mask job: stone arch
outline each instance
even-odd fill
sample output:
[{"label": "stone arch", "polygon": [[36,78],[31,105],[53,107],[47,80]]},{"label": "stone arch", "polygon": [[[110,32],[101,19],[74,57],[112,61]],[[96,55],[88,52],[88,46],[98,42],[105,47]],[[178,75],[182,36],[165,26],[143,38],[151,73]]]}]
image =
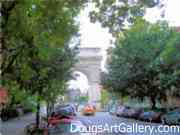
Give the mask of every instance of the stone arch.
[{"label": "stone arch", "polygon": [[102,57],[101,53],[101,49],[99,48],[79,48],[78,61],[75,65],[73,69],[73,71],[77,71],[82,73],[85,74],[88,80],[89,86],[88,95],[89,93],[89,102],[94,104],[98,107],[100,107],[100,100],[101,96],[100,85],[100,81],[101,65]]}]

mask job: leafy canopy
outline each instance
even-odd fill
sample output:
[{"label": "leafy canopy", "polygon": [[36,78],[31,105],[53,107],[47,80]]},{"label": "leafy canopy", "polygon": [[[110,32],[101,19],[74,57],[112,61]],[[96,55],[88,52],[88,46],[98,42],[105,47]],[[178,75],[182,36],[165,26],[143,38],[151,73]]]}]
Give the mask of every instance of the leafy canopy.
[{"label": "leafy canopy", "polygon": [[160,1],[161,0],[92,0],[93,5],[95,5],[95,9],[94,10],[90,12],[90,17],[92,22],[97,22],[97,21],[101,23],[103,27],[105,27],[109,28],[109,30],[113,35],[114,36],[118,36],[118,35],[121,31],[125,30],[127,24],[133,24],[136,17],[143,17],[145,13],[145,9],[147,8],[151,8],[153,7],[162,5]]},{"label": "leafy canopy", "polygon": [[[65,82],[69,79],[71,67],[72,67],[75,61],[76,48],[70,48],[69,45],[72,39],[73,38],[77,38],[78,34],[78,25],[75,18],[83,7],[86,1],[84,0],[63,0],[59,1],[55,0],[13,0],[11,1],[1,1],[1,21],[2,19],[1,28],[2,41],[1,44],[2,48],[3,58],[1,66],[2,72],[2,79],[3,85],[8,86],[10,91],[18,84],[18,91],[23,90],[34,94],[38,94],[43,97],[43,94],[51,99],[57,95],[64,92],[57,89],[65,89]],[[44,99],[48,100],[47,98]]]},{"label": "leafy canopy", "polygon": [[175,29],[171,28],[165,23],[151,24],[141,19],[137,19],[134,26],[122,33],[116,43],[116,47],[112,49],[111,58],[110,62],[108,66],[108,73],[104,73],[102,79],[102,84],[106,87],[116,92],[120,93],[124,96],[127,95],[132,97],[136,97],[140,99],[144,99],[145,97],[149,97],[153,102],[156,100],[166,100],[167,93],[171,91],[174,95],[179,93],[179,33]]}]

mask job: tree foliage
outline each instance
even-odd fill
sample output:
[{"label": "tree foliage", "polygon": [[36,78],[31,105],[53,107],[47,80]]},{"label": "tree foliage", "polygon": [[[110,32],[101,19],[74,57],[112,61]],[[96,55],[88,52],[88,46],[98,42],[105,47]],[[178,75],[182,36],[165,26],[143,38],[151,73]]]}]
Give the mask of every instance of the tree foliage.
[{"label": "tree foliage", "polygon": [[140,20],[137,19],[134,26],[122,33],[116,43],[116,47],[112,51],[111,56],[111,60],[108,67],[108,73],[104,73],[102,78],[102,82],[104,86],[117,92],[121,93],[123,96],[128,95],[132,97],[136,97],[140,99],[144,99],[145,97],[149,97],[153,104],[154,108],[157,100],[166,100],[167,94],[170,93],[175,96],[179,96],[179,80],[180,75],[179,58],[180,54],[179,49],[179,32],[177,32],[175,28],[171,28],[165,23],[151,24],[140,19]]},{"label": "tree foliage", "polygon": [[76,47],[70,47],[71,40],[78,37],[78,25],[75,18],[80,12],[80,11],[84,6],[86,0],[46,0],[48,1],[40,0],[14,0],[8,1],[0,1],[1,6],[0,10],[1,14],[1,44],[2,62],[1,67],[2,75],[1,79],[4,86],[8,87],[10,91],[15,87],[17,87],[17,92],[24,91],[29,96],[33,95],[37,96],[38,108],[40,100],[50,101],[54,101],[57,96],[63,93],[66,86],[66,82],[70,78],[70,74],[71,68],[75,62]]},{"label": "tree foliage", "polygon": [[[1,26],[2,33],[1,41],[3,57],[2,65],[1,65],[3,84],[4,82],[5,86],[7,81],[16,81],[20,85],[20,89],[35,90],[37,89],[38,85],[33,84],[42,83],[46,80],[55,79],[55,76],[58,76],[58,71],[63,74],[65,81],[68,75],[68,71],[73,63],[75,51],[75,49],[70,49],[69,44],[72,38],[77,36],[78,26],[74,17],[77,16],[81,8],[83,8],[85,2],[84,0],[80,0],[74,3],[73,0],[65,1],[66,0],[58,1],[50,0],[46,1],[42,0],[14,0],[12,1],[1,1],[1,17],[2,21]],[[42,85],[47,85],[46,82]],[[35,86],[36,88],[30,88]]]},{"label": "tree foliage", "polygon": [[108,105],[110,96],[109,92],[107,90],[103,89],[101,92],[101,104],[103,108],[107,107],[105,106]]},{"label": "tree foliage", "polygon": [[101,26],[109,28],[109,31],[115,36],[117,36],[118,33],[122,31],[126,28],[126,24],[133,24],[134,21],[136,17],[143,17],[145,13],[145,9],[147,8],[151,8],[156,6],[161,5],[161,4],[160,0],[92,0],[95,6],[95,8],[90,14],[91,21],[94,22],[98,21],[103,25]]},{"label": "tree foliage", "polygon": [[87,103],[89,99],[89,97],[87,96],[79,96],[78,101],[78,103]]}]

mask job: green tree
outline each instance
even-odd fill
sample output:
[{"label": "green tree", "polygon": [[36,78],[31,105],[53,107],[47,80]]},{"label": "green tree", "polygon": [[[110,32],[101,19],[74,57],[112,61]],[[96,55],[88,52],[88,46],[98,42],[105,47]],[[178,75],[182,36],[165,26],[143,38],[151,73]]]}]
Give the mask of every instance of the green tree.
[{"label": "green tree", "polygon": [[105,106],[109,104],[108,103],[110,100],[110,95],[108,91],[104,89],[101,91],[101,103],[104,108],[107,107]]},{"label": "green tree", "polygon": [[71,78],[71,69],[76,60],[75,57],[75,51],[78,51],[76,50],[71,49],[67,46],[64,46],[68,48],[64,48],[66,52],[64,54],[63,50],[58,49],[54,57],[53,57],[47,62],[46,63],[48,69],[46,75],[47,76],[43,79],[47,80],[46,85],[46,87],[44,87],[44,91],[43,91],[41,96],[44,101],[49,105],[53,105],[48,107],[52,108],[50,107],[54,106],[54,104],[56,101],[57,97],[63,95],[65,91],[67,88],[67,83]]},{"label": "green tree", "polygon": [[142,100],[146,97],[148,97],[152,103],[152,108],[156,108],[156,101],[166,100],[167,95],[167,91],[172,91],[173,87],[177,91],[174,93],[179,93],[179,33],[175,29],[168,27],[166,23],[151,24],[140,19],[140,20],[137,19],[134,26],[122,33],[116,43],[116,47],[112,51],[111,60],[108,67],[108,73],[104,73],[102,79],[102,83],[105,87],[120,93],[123,97],[127,95],[131,97],[136,97]]},{"label": "green tree", "polygon": [[132,24],[133,24],[136,17],[143,17],[145,13],[145,9],[147,8],[151,8],[157,6],[162,7],[163,3],[158,0],[92,0],[96,8],[92,11],[90,13],[90,17],[92,22],[97,22],[97,21],[101,23],[103,27],[105,27],[109,28],[109,30],[114,36],[118,36],[118,35],[121,31],[125,30],[126,26],[127,23]]},{"label": "green tree", "polygon": [[89,97],[87,96],[81,96],[78,98],[78,102],[81,103],[87,103],[89,99]]},{"label": "green tree", "polygon": [[20,90],[25,91],[30,94],[37,96],[37,125],[39,125],[39,110],[41,100],[52,101],[57,95],[62,93],[66,86],[65,82],[68,80],[70,74],[70,70],[74,62],[74,57],[76,53],[75,48],[68,47],[72,38],[77,38],[78,34],[78,25],[75,18],[83,7],[86,0],[63,0],[59,1],[51,0],[43,1],[45,0],[13,0],[11,1],[0,1],[1,7],[1,37],[2,55],[3,57],[1,66],[2,74],[2,81],[3,85],[7,86],[9,89],[11,91],[15,84],[10,86],[11,82],[16,82],[16,85],[18,85],[18,91]]},{"label": "green tree", "polygon": [[[23,56],[23,49],[25,53],[30,47],[33,51],[36,48],[40,50],[48,50],[46,46],[59,47],[63,46],[68,43],[73,35],[76,35],[76,31],[79,31],[74,17],[78,15],[79,11],[83,5],[81,3],[85,1],[78,1],[72,4],[72,0],[68,1],[56,1],[50,0],[46,1],[40,0],[41,1],[35,0],[30,1],[26,0],[15,0],[11,1],[1,1],[1,15],[2,21],[1,26],[2,34],[1,32],[2,38],[2,49],[3,54],[2,73],[8,72],[15,61],[16,57]],[[49,54],[40,53],[45,57]]]}]

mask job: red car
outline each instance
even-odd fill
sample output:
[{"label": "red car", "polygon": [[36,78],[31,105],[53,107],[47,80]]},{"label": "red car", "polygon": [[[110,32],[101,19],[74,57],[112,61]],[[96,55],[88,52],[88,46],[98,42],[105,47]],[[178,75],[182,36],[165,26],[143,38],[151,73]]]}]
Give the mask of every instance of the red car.
[{"label": "red car", "polygon": [[[70,131],[69,126],[70,128],[71,123],[75,122],[76,120],[73,119],[73,117],[68,117],[63,118],[63,117],[59,115],[56,115],[49,117],[47,121],[47,125],[46,123],[40,123],[40,126],[38,131],[37,132],[36,128],[37,130],[36,123],[32,123],[26,126],[25,131],[26,135],[31,135],[35,133],[40,131],[41,134],[46,135],[47,135],[59,132],[68,132]],[[60,130],[60,124],[62,128]]]},{"label": "red car", "polygon": [[71,121],[72,119],[73,121],[73,117],[70,117],[64,118],[58,115],[57,116],[49,117],[48,120],[48,126],[51,125],[55,125],[61,123],[70,123]]}]

